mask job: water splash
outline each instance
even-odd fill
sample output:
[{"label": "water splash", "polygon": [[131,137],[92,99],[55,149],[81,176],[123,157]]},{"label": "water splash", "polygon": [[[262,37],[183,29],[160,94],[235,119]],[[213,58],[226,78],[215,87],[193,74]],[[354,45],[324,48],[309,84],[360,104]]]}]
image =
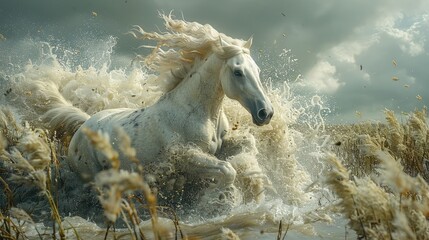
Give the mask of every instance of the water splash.
[{"label": "water splash", "polygon": [[[228,160],[239,166],[243,166],[247,172],[243,172],[243,178],[251,176],[265,184],[265,200],[260,203],[242,201],[229,215],[210,220],[193,217],[187,218],[188,224],[206,226],[213,223],[222,224],[238,224],[242,221],[251,221],[248,226],[255,227],[264,225],[265,230],[275,232],[279,221],[288,222],[305,233],[312,234],[310,221],[329,220],[326,214],[320,210],[320,199],[326,198],[326,191],[322,188],[310,187],[325,166],[320,160],[320,155],[329,141],[329,136],[324,134],[324,115],[330,111],[325,105],[321,96],[315,95],[310,98],[294,95],[293,83],[300,80],[300,75],[295,70],[296,59],[291,55],[291,50],[285,50],[278,55],[279,59],[272,64],[260,57],[267,90],[276,112],[270,124],[263,127],[255,127],[245,109],[232,100],[225,100],[225,110],[230,122],[236,127],[231,132],[232,137],[243,140],[241,146],[246,149],[244,153]],[[79,49],[63,47],[64,45],[44,41],[40,42],[28,39],[15,48],[17,52],[26,51],[30,53],[21,57],[17,55],[6,57],[7,64],[2,66],[0,75],[2,83],[0,90],[3,94],[1,100],[2,104],[13,104],[18,114],[25,114],[27,120],[38,119],[37,115],[28,108],[23,96],[29,94],[25,88],[25,82],[50,80],[57,84],[65,98],[86,112],[92,114],[104,109],[124,107],[138,108],[153,104],[162,94],[155,79],[145,68],[131,65],[127,67],[112,69],[111,65],[116,40],[113,36],[84,48]],[[256,223],[250,220],[260,215],[265,216]],[[13,89],[11,93],[7,93],[9,89]],[[6,58],[2,57],[2,64]]]}]

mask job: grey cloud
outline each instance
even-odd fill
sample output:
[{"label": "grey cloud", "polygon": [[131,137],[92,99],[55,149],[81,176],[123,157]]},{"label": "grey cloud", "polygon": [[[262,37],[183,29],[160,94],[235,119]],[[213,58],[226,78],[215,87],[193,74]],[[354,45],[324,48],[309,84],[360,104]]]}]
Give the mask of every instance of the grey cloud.
[{"label": "grey cloud", "polygon": [[[281,61],[275,58],[283,48],[291,49],[291,54],[297,58],[295,75],[284,76],[284,80],[294,80],[298,71],[304,74],[304,82],[306,75],[319,61],[326,61],[336,67],[335,77],[344,84],[335,92],[328,96],[340,115],[345,114],[351,119],[356,110],[364,111],[371,108],[373,113],[387,105],[406,109],[428,103],[429,96],[425,93],[418,93],[422,89],[428,89],[426,78],[429,74],[426,66],[428,59],[427,53],[415,56],[408,55],[401,50],[399,40],[385,34],[380,34],[377,26],[382,20],[401,17],[410,21],[416,20],[412,17],[429,12],[429,0],[405,1],[383,0],[378,1],[362,0],[351,0],[347,1],[333,0],[282,1],[278,0],[222,0],[216,1],[184,0],[180,1],[154,0],[143,1],[139,0],[40,0],[36,1],[20,0],[9,1],[0,0],[0,31],[8,40],[15,41],[25,38],[45,38],[50,35],[63,42],[74,41],[73,46],[91,44],[110,35],[115,36],[118,42],[115,51],[120,63],[142,51],[136,48],[143,43],[125,34],[134,25],[140,25],[147,30],[156,30],[158,25],[162,30],[162,22],[158,17],[158,10],[168,12],[174,9],[174,16],[181,18],[182,12],[186,20],[211,24],[217,29],[233,37],[245,39],[253,35],[254,39],[254,49],[270,52],[274,61]],[[330,54],[334,48],[355,40],[358,47],[364,45],[366,40],[376,35],[379,42],[355,54],[355,63],[341,62]],[[407,90],[402,86],[407,79],[416,79]],[[395,82],[389,79],[395,74],[401,75],[399,81]],[[422,94],[424,100],[416,103],[415,94]],[[394,58],[398,60],[398,66],[392,69],[391,62]],[[428,32],[422,33],[423,41],[429,37]],[[369,82],[363,78],[366,72],[370,78]],[[306,92],[300,90],[299,94],[314,94]],[[363,64],[363,72],[358,69],[360,64]],[[96,17],[90,15],[93,11],[97,13]]]},{"label": "grey cloud", "polygon": [[[381,113],[383,109],[387,108],[399,112],[408,112],[412,111],[416,108],[421,108],[429,103],[428,95],[425,89],[429,89],[429,84],[426,80],[428,75],[428,70],[424,63],[429,61],[429,57],[427,53],[415,56],[403,51],[398,44],[397,40],[392,37],[385,34],[381,34],[379,41],[356,57],[356,64],[332,61],[338,70],[337,75],[345,84],[333,95],[336,103],[336,111],[345,121],[359,120],[355,115],[356,110],[363,113],[363,119],[375,119],[376,114],[380,120],[383,116]],[[364,74],[369,75],[369,79],[365,79]],[[363,66],[363,70],[358,69],[360,64]],[[417,99],[417,96],[421,96],[422,100]],[[429,33],[425,32],[425,36],[428,37]],[[426,43],[426,50],[429,45]]]}]

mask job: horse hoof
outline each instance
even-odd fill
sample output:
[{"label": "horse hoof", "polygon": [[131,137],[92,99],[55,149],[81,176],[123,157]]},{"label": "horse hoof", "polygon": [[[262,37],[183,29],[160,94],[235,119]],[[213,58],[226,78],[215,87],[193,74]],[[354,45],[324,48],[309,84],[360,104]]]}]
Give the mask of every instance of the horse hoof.
[{"label": "horse hoof", "polygon": [[222,161],[219,163],[220,167],[219,165],[220,170],[223,175],[223,181],[219,181],[222,182],[226,185],[224,186],[231,185],[234,183],[236,176],[236,171],[229,162],[223,161]]}]

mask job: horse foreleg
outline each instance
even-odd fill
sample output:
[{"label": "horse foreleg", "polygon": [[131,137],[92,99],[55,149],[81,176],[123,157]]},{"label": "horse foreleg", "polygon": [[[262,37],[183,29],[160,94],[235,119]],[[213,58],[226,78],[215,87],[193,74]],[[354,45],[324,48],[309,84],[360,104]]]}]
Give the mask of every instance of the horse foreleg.
[{"label": "horse foreleg", "polygon": [[260,202],[264,200],[265,196],[265,192],[267,177],[263,172],[254,154],[250,153],[243,152],[243,153],[230,157],[228,160],[237,172],[237,176],[234,185],[242,191],[243,195],[243,199],[245,202],[249,202],[253,201]]},{"label": "horse foreleg", "polygon": [[[174,154],[176,163],[175,164],[177,169],[181,171],[189,177],[195,178],[195,180],[200,179],[204,179],[208,180],[217,187],[224,187],[229,186],[233,184],[236,176],[236,171],[228,161],[220,160],[214,156],[203,152],[196,148],[190,148],[185,150],[182,154]],[[182,157],[176,157],[179,155]]]},{"label": "horse foreleg", "polygon": [[249,202],[253,201],[262,202],[265,196],[264,192],[266,187],[265,183],[269,180],[263,172],[256,157],[258,152],[254,137],[249,132],[248,134],[232,135],[224,139],[222,147],[217,156],[222,159],[224,159],[230,163],[238,173],[234,184],[243,192],[243,198],[245,202]]}]

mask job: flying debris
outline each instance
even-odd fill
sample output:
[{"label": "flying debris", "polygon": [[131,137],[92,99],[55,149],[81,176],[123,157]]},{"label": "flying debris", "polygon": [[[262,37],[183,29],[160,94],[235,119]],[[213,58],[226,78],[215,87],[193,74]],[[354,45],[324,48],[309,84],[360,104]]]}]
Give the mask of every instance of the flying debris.
[{"label": "flying debris", "polygon": [[411,87],[407,84],[404,84],[405,89],[406,88],[407,88]]},{"label": "flying debris", "polygon": [[285,13],[282,12],[282,14],[281,12],[282,16],[286,17],[284,16],[286,16]]},{"label": "flying debris", "polygon": [[397,67],[397,63],[396,60],[392,60],[392,63],[394,67]]},{"label": "flying debris", "polygon": [[361,64],[360,66],[360,70],[362,71],[363,70],[363,66]]},{"label": "flying debris", "polygon": [[416,97],[420,102],[422,99],[423,98],[419,95],[417,95]]},{"label": "flying debris", "polygon": [[92,13],[91,13],[93,17],[97,17],[98,14],[96,12],[92,11]]},{"label": "flying debris", "polygon": [[393,77],[392,78],[393,81],[398,81],[399,79],[399,78],[395,76]]},{"label": "flying debris", "polygon": [[9,88],[9,90],[8,88],[4,94],[4,96],[5,96],[9,95],[12,91],[12,88]]},{"label": "flying debris", "polygon": [[362,116],[362,113],[359,111],[355,111],[355,115],[359,118],[363,117]]}]

